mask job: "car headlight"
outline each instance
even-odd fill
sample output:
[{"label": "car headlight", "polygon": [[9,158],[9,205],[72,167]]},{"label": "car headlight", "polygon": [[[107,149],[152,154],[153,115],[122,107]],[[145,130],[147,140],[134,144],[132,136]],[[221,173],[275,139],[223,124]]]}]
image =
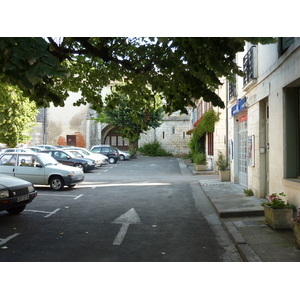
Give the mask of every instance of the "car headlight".
[{"label": "car headlight", "polygon": [[1,190],[0,193],[0,198],[8,198],[9,196],[9,190]]},{"label": "car headlight", "polygon": [[33,185],[29,185],[31,186],[28,186],[28,192],[30,193],[35,191],[35,189]]}]

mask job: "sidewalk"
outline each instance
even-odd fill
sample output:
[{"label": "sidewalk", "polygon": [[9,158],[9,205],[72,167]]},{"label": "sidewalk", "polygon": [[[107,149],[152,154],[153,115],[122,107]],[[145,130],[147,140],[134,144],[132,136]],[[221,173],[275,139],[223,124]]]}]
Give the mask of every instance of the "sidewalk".
[{"label": "sidewalk", "polygon": [[186,163],[189,170],[195,175],[199,176],[199,183],[203,190],[214,206],[224,226],[228,232],[241,255],[244,261],[249,262],[300,262],[300,250],[295,246],[293,229],[281,230],[275,230],[266,224],[264,218],[264,210],[261,203],[267,200],[253,197],[246,197],[243,191],[244,187],[238,184],[230,182],[221,182],[218,175],[214,175],[213,173],[208,171],[200,172],[195,171],[194,164]]}]

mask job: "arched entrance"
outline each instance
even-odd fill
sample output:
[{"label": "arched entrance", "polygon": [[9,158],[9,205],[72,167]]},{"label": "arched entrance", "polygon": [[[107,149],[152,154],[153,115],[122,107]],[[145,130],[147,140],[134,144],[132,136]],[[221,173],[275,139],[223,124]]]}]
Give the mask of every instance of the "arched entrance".
[{"label": "arched entrance", "polygon": [[104,144],[114,146],[120,149],[121,150],[128,151],[129,147],[129,143],[127,139],[124,140],[121,135],[117,132],[117,128],[112,128],[105,134],[104,132],[103,137],[103,142]]}]

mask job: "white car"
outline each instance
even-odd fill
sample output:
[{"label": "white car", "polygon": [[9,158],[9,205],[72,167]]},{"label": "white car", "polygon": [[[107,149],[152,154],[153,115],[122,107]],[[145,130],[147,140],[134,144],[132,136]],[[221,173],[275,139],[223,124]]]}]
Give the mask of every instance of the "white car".
[{"label": "white car", "polygon": [[50,185],[51,189],[56,191],[64,189],[64,186],[73,187],[79,182],[83,181],[85,177],[82,169],[74,167],[63,165],[48,154],[44,153],[19,153],[15,152],[11,153],[6,153],[0,154],[0,173],[16,177],[30,182],[34,184],[43,185]]},{"label": "white car", "polygon": [[95,161],[97,167],[102,167],[100,166],[104,165],[108,164],[108,157],[99,153],[94,153],[84,148],[76,147],[68,147],[64,149],[71,151],[74,150],[75,150],[79,152],[83,157],[91,159]]},{"label": "white car", "polygon": [[34,152],[34,151],[28,148],[9,148],[1,150],[0,154],[7,152],[26,152],[30,153]]}]

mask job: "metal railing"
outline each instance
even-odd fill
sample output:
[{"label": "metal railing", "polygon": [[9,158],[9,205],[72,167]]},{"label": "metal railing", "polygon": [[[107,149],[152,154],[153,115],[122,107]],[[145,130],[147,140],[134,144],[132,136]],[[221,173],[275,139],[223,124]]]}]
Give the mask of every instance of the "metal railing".
[{"label": "metal railing", "polygon": [[232,98],[236,97],[236,81],[232,82],[229,82],[228,85],[228,94],[229,98],[228,100],[232,99]]},{"label": "metal railing", "polygon": [[254,51],[256,47],[257,46],[252,46],[246,54],[243,59],[243,70],[245,74],[244,80],[243,81],[245,87],[251,80],[257,78],[255,77],[254,68]]}]

